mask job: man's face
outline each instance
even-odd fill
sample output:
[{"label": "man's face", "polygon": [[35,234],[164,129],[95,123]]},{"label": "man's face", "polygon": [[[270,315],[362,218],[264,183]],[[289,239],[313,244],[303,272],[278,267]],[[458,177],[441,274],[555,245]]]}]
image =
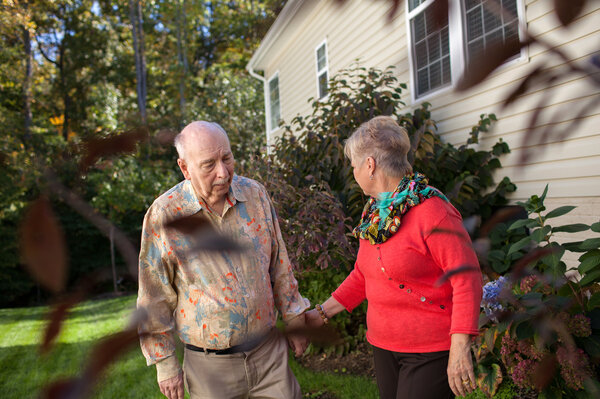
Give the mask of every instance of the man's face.
[{"label": "man's face", "polygon": [[184,155],[186,160],[178,159],[178,163],[185,178],[191,181],[197,195],[206,201],[211,205],[224,200],[228,192],[234,173],[234,160],[227,137],[221,132],[214,130],[204,130],[186,137]]}]

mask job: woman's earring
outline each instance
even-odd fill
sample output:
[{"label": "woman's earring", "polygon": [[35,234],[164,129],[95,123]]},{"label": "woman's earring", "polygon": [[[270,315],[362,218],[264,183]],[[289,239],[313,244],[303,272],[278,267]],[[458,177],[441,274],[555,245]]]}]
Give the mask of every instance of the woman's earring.
[{"label": "woman's earring", "polygon": [[370,180],[373,180],[374,178],[373,174],[372,176],[371,174],[369,177]]}]

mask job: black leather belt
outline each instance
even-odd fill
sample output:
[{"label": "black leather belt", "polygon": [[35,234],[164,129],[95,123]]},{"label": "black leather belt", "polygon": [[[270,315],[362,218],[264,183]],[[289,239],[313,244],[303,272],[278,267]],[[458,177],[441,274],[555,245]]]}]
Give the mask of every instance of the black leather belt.
[{"label": "black leather belt", "polygon": [[267,338],[268,334],[264,336],[259,337],[261,338],[254,339],[242,344],[233,346],[229,348],[221,349],[214,349],[198,347],[190,344],[185,344],[186,349],[198,352],[202,352],[211,353],[219,355],[235,354],[236,353],[247,352],[255,348]]}]

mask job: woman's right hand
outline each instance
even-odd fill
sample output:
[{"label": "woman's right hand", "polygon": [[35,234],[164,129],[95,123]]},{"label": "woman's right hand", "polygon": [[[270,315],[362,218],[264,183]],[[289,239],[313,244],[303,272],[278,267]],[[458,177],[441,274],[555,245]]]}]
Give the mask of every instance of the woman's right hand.
[{"label": "woman's right hand", "polygon": [[316,328],[320,327],[324,325],[324,322],[318,311],[316,309],[312,309],[312,310],[305,312],[305,321],[307,326],[310,327]]}]

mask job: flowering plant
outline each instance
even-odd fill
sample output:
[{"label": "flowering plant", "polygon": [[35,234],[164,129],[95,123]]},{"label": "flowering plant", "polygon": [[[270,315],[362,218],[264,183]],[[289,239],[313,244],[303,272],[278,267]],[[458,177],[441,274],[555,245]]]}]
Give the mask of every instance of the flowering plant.
[{"label": "flowering plant", "polygon": [[[551,237],[558,232],[568,233],[585,231],[600,232],[600,221],[591,225],[579,224],[553,227],[546,223],[551,218],[563,215],[575,207],[561,207],[546,213],[543,204],[546,191],[541,197],[534,196],[520,206],[527,210],[529,218],[519,220],[509,225],[500,224],[495,228],[509,232],[519,229],[526,229],[526,237],[514,242],[504,242],[500,249],[492,244],[493,257],[498,260],[498,250],[514,257],[511,268],[501,276],[487,269],[492,278],[483,288],[480,323],[480,334],[474,342],[479,387],[489,397],[493,397],[502,381],[508,377],[517,388],[543,398],[561,398],[600,397],[600,383],[598,379],[600,360],[600,290],[597,283],[600,279],[600,238],[590,238],[581,242],[558,244]],[[577,278],[573,277],[575,270],[568,271],[562,257],[566,249],[580,253]],[[489,264],[484,263],[484,272]]]}]

